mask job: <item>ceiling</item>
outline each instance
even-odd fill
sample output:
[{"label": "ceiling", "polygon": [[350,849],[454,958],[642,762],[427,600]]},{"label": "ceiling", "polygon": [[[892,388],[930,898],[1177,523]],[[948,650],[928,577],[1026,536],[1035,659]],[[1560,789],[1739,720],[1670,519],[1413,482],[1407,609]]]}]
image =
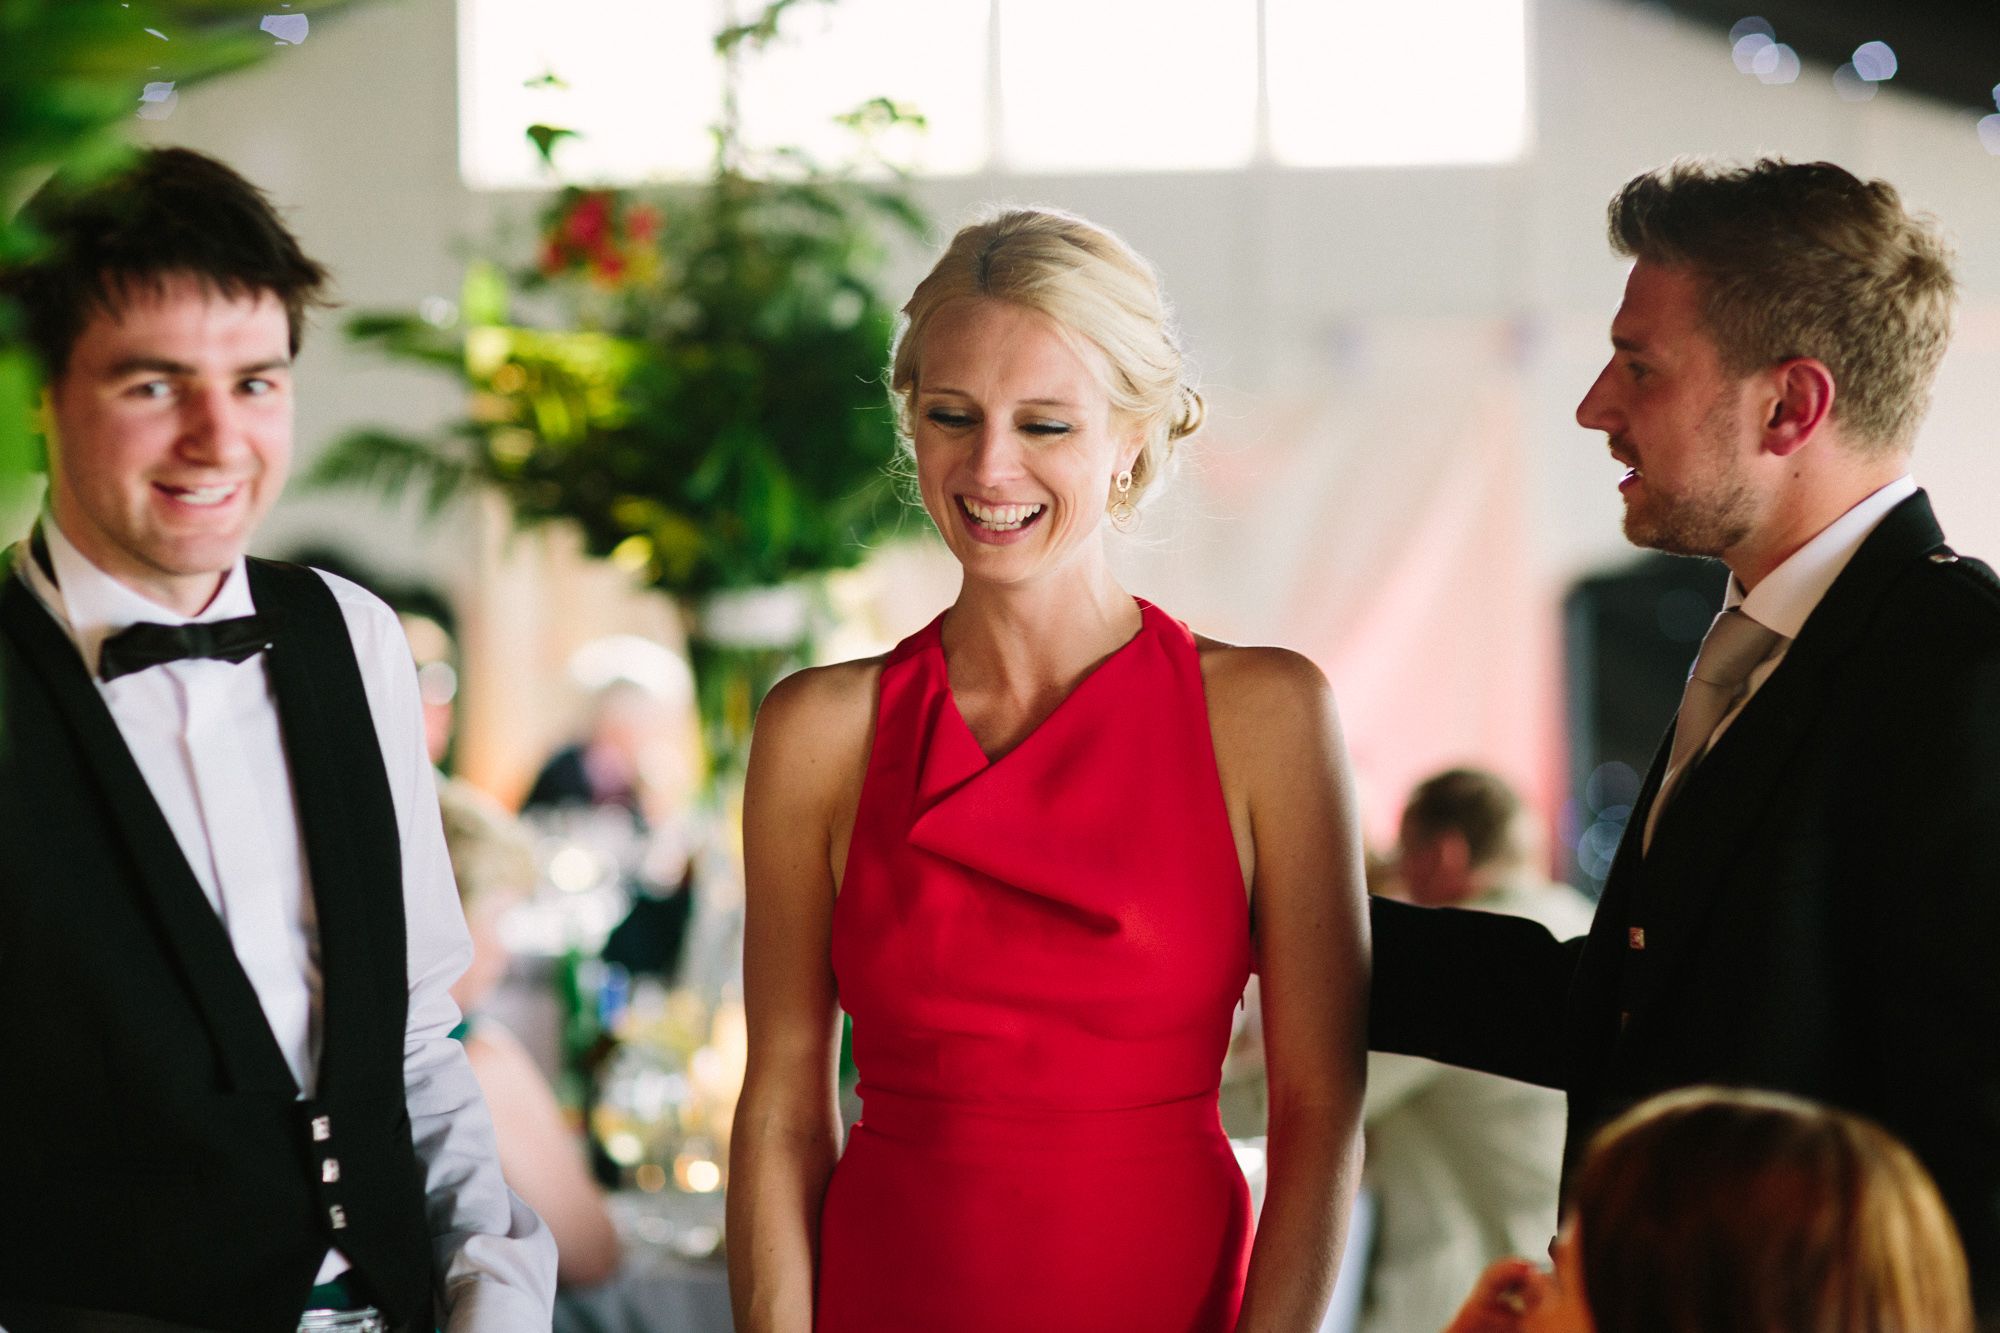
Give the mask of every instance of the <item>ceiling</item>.
[{"label": "ceiling", "polygon": [[1790,46],[1806,61],[1831,69],[1851,61],[1855,49],[1868,41],[1883,41],[1894,51],[1898,66],[1891,86],[1990,115],[1996,111],[1995,87],[2000,84],[2000,0],[1663,0],[1667,9],[1727,32],[1736,23],[1754,15],[1768,21],[1778,41]]}]

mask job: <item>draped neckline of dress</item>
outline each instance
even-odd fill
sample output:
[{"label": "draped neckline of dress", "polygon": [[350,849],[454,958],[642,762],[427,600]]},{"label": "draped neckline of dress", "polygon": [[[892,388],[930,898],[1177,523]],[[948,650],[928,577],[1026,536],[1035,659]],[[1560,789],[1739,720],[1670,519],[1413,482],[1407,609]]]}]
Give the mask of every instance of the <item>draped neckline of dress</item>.
[{"label": "draped neckline of dress", "polygon": [[934,654],[946,713],[966,740],[970,742],[989,768],[999,765],[1029,747],[1052,727],[1080,696],[1086,695],[1100,678],[1108,675],[1119,661],[1131,655],[1135,647],[1156,628],[1155,620],[1161,613],[1150,602],[1135,596],[1133,600],[1141,614],[1140,628],[1082,675],[1055,706],[1015,743],[996,755],[988,752],[960,711],[950,677],[942,640],[942,625],[947,613],[940,613],[928,628],[928,651]]}]

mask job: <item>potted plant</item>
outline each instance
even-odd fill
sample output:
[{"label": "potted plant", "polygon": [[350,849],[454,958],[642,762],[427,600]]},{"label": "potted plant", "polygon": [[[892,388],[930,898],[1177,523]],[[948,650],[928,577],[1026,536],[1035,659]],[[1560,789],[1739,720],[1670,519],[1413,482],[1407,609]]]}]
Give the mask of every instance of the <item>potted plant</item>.
[{"label": "potted plant", "polygon": [[[533,254],[472,265],[455,319],[438,324],[412,313],[364,314],[349,325],[355,340],[458,376],[467,387],[467,416],[429,437],[371,428],[339,439],[314,470],[318,482],[425,489],[434,507],[474,485],[498,492],[520,523],[571,522],[591,554],[611,559],[683,605],[714,777],[740,773],[755,703],[803,654],[811,625],[802,585],[823,572],[854,565],[905,516],[889,477],[900,446],[882,379],[895,317],[878,286],[894,238],[921,235],[926,224],[894,175],[869,174],[878,157],[830,170],[789,149],[755,155],[742,141],[734,110],[735,72],[743,56],[776,36],[778,15],[796,0],[778,0],[754,22],[728,28],[715,38],[725,86],[712,173],[696,185],[647,191],[568,186],[540,211]],[[876,130],[917,118],[883,99],[843,117],[865,147]],[[538,125],[529,131],[546,160],[570,132]]]}]

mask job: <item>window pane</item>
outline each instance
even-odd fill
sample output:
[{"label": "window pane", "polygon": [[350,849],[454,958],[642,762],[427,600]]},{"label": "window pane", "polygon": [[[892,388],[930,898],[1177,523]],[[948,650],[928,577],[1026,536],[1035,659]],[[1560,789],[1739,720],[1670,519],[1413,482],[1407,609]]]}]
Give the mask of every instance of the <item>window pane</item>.
[{"label": "window pane", "polygon": [[1519,158],[1528,138],[1524,0],[1427,0],[1426,4],[1388,5],[1375,0],[1265,0],[1272,153],[1282,163],[1304,166],[1375,165],[1501,162]]},{"label": "window pane", "polygon": [[783,39],[747,62],[740,102],[746,139],[753,147],[798,146],[829,165],[848,155],[854,139],[831,119],[879,96],[910,104],[928,119],[928,131],[883,145],[893,161],[932,174],[975,171],[985,158],[988,0],[841,0],[835,5],[801,5],[784,15]]},{"label": "window pane", "polygon": [[[710,41],[723,20],[718,0],[559,0],[460,0],[461,175],[476,188],[524,187],[546,183],[524,129],[537,122],[575,130],[583,137],[565,143],[557,156],[567,179],[633,181],[666,174],[688,175],[705,170],[713,151],[707,128],[716,120],[720,77]],[[550,72],[569,86],[562,89],[526,86]]]},{"label": "window pane", "polygon": [[1237,167],[1248,163],[1255,145],[1255,0],[1150,0],[1145,5],[1108,0],[1001,0],[999,21],[1002,139],[1007,168],[1030,170],[1082,171]]}]

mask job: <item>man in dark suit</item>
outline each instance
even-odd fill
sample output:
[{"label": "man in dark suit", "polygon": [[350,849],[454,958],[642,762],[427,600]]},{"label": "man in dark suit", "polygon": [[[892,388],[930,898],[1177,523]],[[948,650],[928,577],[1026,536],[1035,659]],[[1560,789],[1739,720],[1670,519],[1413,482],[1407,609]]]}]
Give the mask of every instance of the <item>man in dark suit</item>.
[{"label": "man in dark suit", "polygon": [[2000,933],[2000,590],[1990,569],[1947,548],[1925,495],[1907,475],[1912,441],[1947,339],[1955,288],[1945,248],[1884,182],[1862,182],[1835,166],[1766,160],[1731,170],[1684,162],[1635,178],[1609,206],[1613,248],[1636,259],[1611,331],[1612,356],[1576,411],[1623,465],[1624,532],[1637,545],[1724,561],[1732,578],[1675,720],[1638,798],[1588,937],[1561,943],[1529,921],[1376,902],[1373,1043],[1567,1090],[1569,1170],[1604,1121],[1649,1093],[1702,1082],[1786,1090],[1866,1113],[1908,1141],[1938,1180],[1966,1241],[1983,1318],[2000,1317],[2000,971],[1991,954]]},{"label": "man in dark suit", "polygon": [[505,1188],[484,1103],[451,1029],[459,1018],[447,990],[470,958],[423,746],[413,665],[392,612],[350,582],[243,554],[287,476],[292,438],[292,368],[304,313],[326,280],[255,189],[220,162],[183,150],[152,150],[111,179],[80,189],[58,180],[30,205],[48,253],[0,273],[48,377],[49,503],[31,535],[0,560],[0,1319],[12,1333],[213,1329],[259,1333],[315,1328],[529,1332],[549,1327],[555,1252],[545,1227]]}]

